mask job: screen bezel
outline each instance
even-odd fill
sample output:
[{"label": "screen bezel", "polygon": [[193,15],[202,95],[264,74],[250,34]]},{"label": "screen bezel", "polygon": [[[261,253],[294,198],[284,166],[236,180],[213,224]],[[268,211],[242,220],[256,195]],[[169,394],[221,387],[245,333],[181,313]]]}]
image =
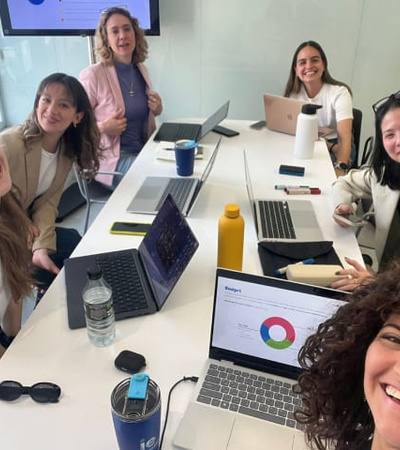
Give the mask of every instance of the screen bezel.
[{"label": "screen bezel", "polygon": [[[11,22],[8,5],[7,1],[0,1],[0,14],[3,33],[4,37],[15,36],[82,36],[80,37],[93,36],[95,33],[96,29],[19,29],[14,29]],[[150,28],[145,30],[145,34],[151,36],[160,36],[160,30],[159,0],[148,0],[150,9]]]}]

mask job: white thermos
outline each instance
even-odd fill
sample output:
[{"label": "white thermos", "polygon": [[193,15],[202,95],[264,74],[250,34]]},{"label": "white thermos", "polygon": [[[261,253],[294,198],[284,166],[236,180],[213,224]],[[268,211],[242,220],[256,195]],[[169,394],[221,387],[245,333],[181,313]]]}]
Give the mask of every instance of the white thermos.
[{"label": "white thermos", "polygon": [[302,106],[301,112],[298,117],[297,122],[295,141],[295,146],[294,157],[301,159],[310,159],[313,157],[315,141],[318,139],[318,130],[317,109],[322,108],[322,105],[310,104],[306,104]]}]

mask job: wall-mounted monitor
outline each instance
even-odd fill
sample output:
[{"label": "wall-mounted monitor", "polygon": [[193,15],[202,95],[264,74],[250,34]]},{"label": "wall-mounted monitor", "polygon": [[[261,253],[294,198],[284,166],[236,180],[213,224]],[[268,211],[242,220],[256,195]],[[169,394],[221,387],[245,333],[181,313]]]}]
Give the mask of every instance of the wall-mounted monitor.
[{"label": "wall-mounted monitor", "polygon": [[138,18],[140,25],[145,31],[147,35],[160,35],[159,0],[123,0],[119,1],[111,0],[0,0],[0,14],[4,36],[89,36],[94,35],[102,12],[113,6],[119,6],[128,9],[133,16]]}]

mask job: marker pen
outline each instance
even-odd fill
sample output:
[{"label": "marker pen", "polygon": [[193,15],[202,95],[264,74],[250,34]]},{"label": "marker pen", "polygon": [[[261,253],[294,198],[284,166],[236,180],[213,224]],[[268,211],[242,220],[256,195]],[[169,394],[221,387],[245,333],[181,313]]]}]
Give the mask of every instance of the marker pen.
[{"label": "marker pen", "polygon": [[[305,264],[303,265],[312,264],[316,261],[315,260],[314,258],[311,258],[304,260],[293,264],[298,265],[300,265]],[[274,272],[274,275],[278,276],[283,275],[286,273],[287,269],[288,266],[285,266],[285,267],[278,269]]]}]

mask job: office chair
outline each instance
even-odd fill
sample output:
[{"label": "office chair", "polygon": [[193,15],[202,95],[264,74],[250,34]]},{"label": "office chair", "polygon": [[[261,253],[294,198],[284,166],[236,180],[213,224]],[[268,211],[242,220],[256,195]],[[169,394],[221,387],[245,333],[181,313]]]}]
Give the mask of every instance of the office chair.
[{"label": "office chair", "polygon": [[[75,164],[73,167],[74,171],[81,194],[86,202],[86,209],[84,225],[83,230],[83,234],[85,234],[87,230],[90,216],[91,206],[93,203],[100,204],[105,204],[113,192],[102,184],[94,179],[89,180],[85,178],[85,174],[90,172],[88,170],[84,170],[83,173],[80,173]],[[124,176],[121,172],[98,171],[97,173],[102,174],[118,176]]]},{"label": "office chair", "polygon": [[352,133],[353,139],[355,146],[355,159],[352,163],[352,168],[356,168],[359,167],[358,160],[359,156],[360,140],[361,135],[362,115],[362,111],[358,109],[354,108],[353,109],[353,116]]}]

